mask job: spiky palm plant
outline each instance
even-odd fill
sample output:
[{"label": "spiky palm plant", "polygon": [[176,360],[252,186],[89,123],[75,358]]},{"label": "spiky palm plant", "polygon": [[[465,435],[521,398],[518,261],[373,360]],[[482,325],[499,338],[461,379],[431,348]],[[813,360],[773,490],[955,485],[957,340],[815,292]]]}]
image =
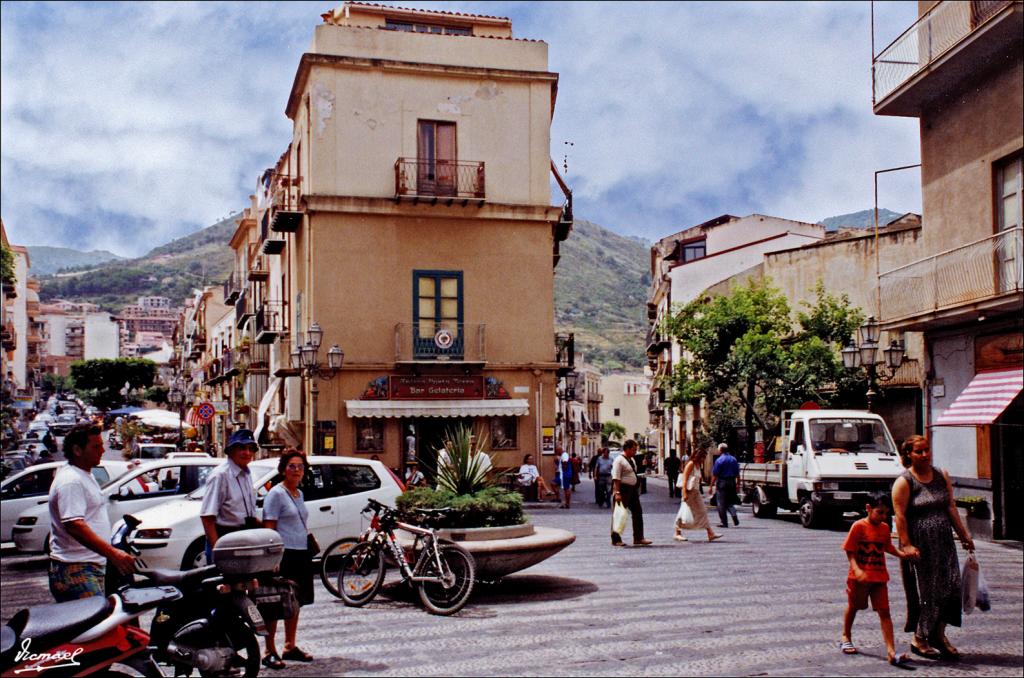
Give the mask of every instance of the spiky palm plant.
[{"label": "spiky palm plant", "polygon": [[448,431],[443,448],[438,450],[438,459],[436,473],[437,489],[447,490],[457,495],[469,495],[495,485],[496,479],[488,473],[491,467],[489,454],[485,453],[486,439],[479,440],[474,446],[472,431],[470,427],[460,425]]}]

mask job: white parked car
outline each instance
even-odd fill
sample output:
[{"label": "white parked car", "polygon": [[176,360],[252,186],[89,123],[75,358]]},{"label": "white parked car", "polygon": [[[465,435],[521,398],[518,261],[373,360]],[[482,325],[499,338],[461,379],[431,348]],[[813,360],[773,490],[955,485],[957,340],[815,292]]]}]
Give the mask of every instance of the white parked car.
[{"label": "white parked car", "polygon": [[[10,541],[12,537],[12,529],[19,515],[26,509],[33,506],[46,503],[50,486],[57,468],[67,463],[66,461],[55,461],[30,466],[4,480],[0,488],[0,541]],[[101,486],[124,474],[130,467],[128,462],[122,461],[103,460],[91,472]]]},{"label": "white parked car", "polygon": [[[202,486],[211,470],[223,461],[208,457],[203,459],[158,460],[137,465],[128,473],[103,485],[102,492],[109,500],[108,515],[112,525],[128,513],[134,513],[187,494]],[[29,507],[19,515],[12,530],[14,543],[20,552],[49,552],[50,522],[47,502]]]},{"label": "white parked car", "polygon": [[132,456],[143,460],[154,459],[162,459],[168,454],[177,452],[178,448],[174,444],[144,442],[135,444],[132,451]]},{"label": "white parked car", "polygon": [[[301,487],[309,514],[308,527],[323,548],[340,537],[358,537],[363,528],[360,513],[370,497],[391,506],[402,490],[397,479],[382,462],[359,458],[332,456],[313,456],[308,458],[310,467]],[[172,569],[189,569],[206,564],[204,549],[205,537],[199,514],[205,488],[201,488],[186,497],[170,501],[132,515],[141,521],[133,543],[142,551],[141,557],[148,567]],[[282,479],[277,472],[278,459],[255,460],[249,465],[257,494],[257,512],[261,517],[264,496]],[[114,540],[124,523],[120,521],[114,527]]]}]

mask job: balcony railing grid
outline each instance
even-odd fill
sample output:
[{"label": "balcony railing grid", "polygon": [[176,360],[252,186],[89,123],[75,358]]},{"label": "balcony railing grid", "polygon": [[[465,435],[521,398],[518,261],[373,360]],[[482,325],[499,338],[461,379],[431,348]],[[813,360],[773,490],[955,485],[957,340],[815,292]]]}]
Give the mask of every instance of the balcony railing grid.
[{"label": "balcony railing grid", "polygon": [[936,4],[873,59],[873,103],[878,103],[1005,7],[1011,4],[1011,0],[974,0],[967,2],[945,0]]},{"label": "balcony railing grid", "polygon": [[485,196],[485,168],[483,162],[467,161],[425,161],[412,158],[397,158],[395,165],[396,197],[438,198],[483,200]]},{"label": "balcony railing grid", "polygon": [[[437,360],[482,361],[486,360],[486,326],[482,324],[437,322],[433,321],[422,321],[418,323],[396,323],[394,332],[395,346],[395,361],[420,360]],[[447,337],[438,337],[438,332],[443,329],[447,331],[451,338],[450,343],[446,345]]]},{"label": "balcony railing grid", "polygon": [[260,343],[272,343],[277,336],[284,332],[284,320],[283,301],[266,301],[257,309],[255,320],[256,340]]},{"label": "balcony railing grid", "polygon": [[912,316],[962,304],[970,303],[1012,292],[1021,292],[1023,288],[1022,257],[1022,228],[1018,227],[883,273],[879,276],[881,320],[885,321]]}]

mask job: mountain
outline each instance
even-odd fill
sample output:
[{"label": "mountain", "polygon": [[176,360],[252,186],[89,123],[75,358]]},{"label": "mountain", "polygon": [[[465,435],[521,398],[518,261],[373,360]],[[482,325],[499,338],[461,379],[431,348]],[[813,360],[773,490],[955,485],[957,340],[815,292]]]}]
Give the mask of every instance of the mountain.
[{"label": "mountain", "polygon": [[95,250],[84,252],[70,248],[32,245],[27,247],[33,275],[37,276],[53,274],[60,270],[85,267],[91,267],[108,261],[124,259],[118,255],[104,250]]},{"label": "mountain", "polygon": [[[840,227],[861,228],[872,228],[874,224],[874,208],[857,212],[830,217],[819,221],[821,225],[825,226],[826,232],[836,232]],[[884,208],[878,208],[878,222],[880,227],[903,215]]]},{"label": "mountain", "polygon": [[[126,305],[135,303],[137,297],[150,295],[165,296],[180,302],[189,297],[194,288],[223,282],[231,271],[233,264],[233,252],[227,245],[236,227],[235,221],[239,215],[235,214],[199,231],[156,247],[142,257],[109,261],[87,270],[40,278],[40,297],[43,302],[56,298],[96,303],[106,310],[117,312]],[[35,260],[31,270],[36,271]]]},{"label": "mountain", "polygon": [[568,240],[562,243],[560,250],[562,257],[555,271],[555,295],[556,325],[559,331],[575,332],[576,352],[583,352],[587,361],[605,371],[630,368],[639,369],[646,363],[643,342],[647,332],[646,297],[651,281],[649,271],[650,252],[648,244],[641,240],[616,234],[593,222],[577,219]]}]

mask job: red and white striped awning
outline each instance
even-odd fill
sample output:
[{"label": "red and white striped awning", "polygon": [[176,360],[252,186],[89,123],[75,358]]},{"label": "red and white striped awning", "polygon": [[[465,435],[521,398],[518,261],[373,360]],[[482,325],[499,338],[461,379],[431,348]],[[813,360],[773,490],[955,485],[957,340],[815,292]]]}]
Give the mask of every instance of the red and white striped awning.
[{"label": "red and white striped awning", "polygon": [[940,426],[966,426],[991,424],[1024,388],[1024,368],[1012,368],[978,373],[967,387],[941,415],[935,425]]}]

